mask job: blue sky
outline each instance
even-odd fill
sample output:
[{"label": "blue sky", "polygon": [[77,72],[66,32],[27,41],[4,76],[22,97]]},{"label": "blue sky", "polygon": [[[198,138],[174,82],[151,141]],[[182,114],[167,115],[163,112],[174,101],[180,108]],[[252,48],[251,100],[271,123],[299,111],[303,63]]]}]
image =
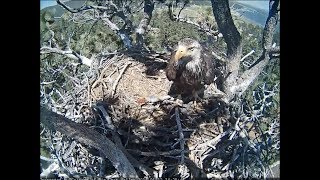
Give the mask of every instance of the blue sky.
[{"label": "blue sky", "polygon": [[57,4],[55,0],[40,0],[40,9],[42,9],[46,7],[56,5]]},{"label": "blue sky", "polygon": [[252,6],[258,8],[265,10],[269,10],[269,0],[263,0],[257,1],[249,0],[246,0],[242,1],[238,1],[244,4],[247,4]]}]

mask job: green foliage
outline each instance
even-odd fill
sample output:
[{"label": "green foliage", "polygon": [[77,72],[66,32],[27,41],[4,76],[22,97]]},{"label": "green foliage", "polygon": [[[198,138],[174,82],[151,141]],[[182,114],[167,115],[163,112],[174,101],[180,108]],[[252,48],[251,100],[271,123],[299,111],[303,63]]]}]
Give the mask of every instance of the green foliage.
[{"label": "green foliage", "polygon": [[148,46],[154,50],[159,51],[163,51],[165,46],[174,46],[177,42],[183,38],[188,37],[196,39],[200,41],[204,41],[208,38],[204,33],[200,32],[192,25],[180,22],[176,22],[171,20],[169,17],[167,12],[163,11],[155,13],[154,13],[153,17],[150,23],[150,26],[154,28],[154,29],[148,32],[146,36],[146,42],[147,46]]},{"label": "green foliage", "polygon": [[[259,87],[261,87],[264,83],[268,89],[273,89],[271,88],[278,84],[278,89],[280,89],[280,62],[278,59],[274,59],[269,62],[269,63],[264,69],[263,73],[259,75],[255,81],[253,83],[247,90],[243,95],[248,101],[251,105],[254,105],[255,103],[253,99],[253,95],[252,92],[254,91],[259,92]],[[269,100],[273,103],[265,113],[265,117],[269,117],[272,118],[277,116],[280,110],[280,95],[281,94],[277,93]]]},{"label": "green foliage", "polygon": [[54,17],[54,10],[47,10],[45,11],[41,11],[40,14],[40,34],[41,34],[49,30],[49,27],[55,22]]},{"label": "green foliage", "polygon": [[53,23],[48,27],[45,23],[45,17],[47,17],[48,12],[44,12],[42,15],[40,20],[41,24],[41,33],[40,35],[41,39],[40,43],[46,42],[51,35],[52,34],[48,32],[49,28],[55,33],[54,37],[57,41],[58,45],[63,48],[66,44],[70,37],[70,47],[77,52],[89,57],[94,54],[99,53],[102,51],[113,51],[117,49],[122,48],[121,42],[117,35],[115,35],[113,31],[106,27],[101,21],[97,21],[88,23],[75,23],[70,20],[71,13],[67,12],[63,14],[61,18]]}]

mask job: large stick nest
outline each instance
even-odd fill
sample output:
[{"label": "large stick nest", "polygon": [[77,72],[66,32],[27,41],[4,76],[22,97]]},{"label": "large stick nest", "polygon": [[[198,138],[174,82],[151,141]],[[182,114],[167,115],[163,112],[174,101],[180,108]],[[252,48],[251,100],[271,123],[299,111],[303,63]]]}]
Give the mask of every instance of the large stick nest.
[{"label": "large stick nest", "polygon": [[[88,124],[99,132],[105,134],[110,138],[110,132],[101,112],[93,107],[97,105],[104,107],[111,118],[116,131],[120,136],[122,143],[127,151],[141,163],[150,168],[160,177],[168,177],[175,176],[185,178],[190,177],[229,177],[228,167],[234,156],[233,148],[227,148],[236,144],[236,140],[222,141],[231,129],[231,123],[227,121],[225,104],[218,99],[203,100],[195,105],[191,102],[186,104],[167,95],[172,83],[166,78],[164,70],[167,62],[158,58],[141,58],[146,56],[116,55],[105,58],[91,67],[88,72],[73,78],[77,78],[82,84],[82,88],[74,86],[74,92],[66,92],[63,105],[52,105],[52,109],[65,115],[76,122]],[[101,176],[101,171],[91,168],[90,175]],[[90,163],[85,166],[82,165],[77,168],[84,168],[80,172],[86,174]],[[96,152],[95,156],[87,156],[87,162],[93,161],[92,157],[100,157]],[[68,95],[73,94],[69,100]],[[205,175],[211,172],[211,176]],[[252,135],[251,138],[257,138]]]},{"label": "large stick nest", "polygon": [[[96,84],[92,90],[91,94],[96,102],[99,101],[105,102],[105,104],[113,118],[114,123],[120,123],[117,128],[131,128],[131,132],[138,128],[148,128],[146,135],[153,137],[162,137],[160,133],[152,132],[149,130],[163,129],[175,131],[176,122],[172,116],[174,113],[173,107],[179,106],[182,114],[184,127],[192,132],[198,131],[202,129],[210,127],[212,132],[207,135],[212,135],[210,139],[223,131],[223,122],[226,127],[230,125],[224,118],[217,120],[218,114],[222,115],[224,108],[221,102],[216,99],[208,101],[198,102],[196,108],[193,103],[183,104],[183,102],[168,96],[169,89],[172,83],[166,77],[164,70],[166,63],[147,59],[141,60],[137,60],[127,56],[120,56],[112,64],[102,70],[100,74],[101,79],[92,84]],[[112,92],[116,82],[117,84],[114,95]],[[190,144],[194,139],[189,139]],[[215,121],[219,121],[219,126]],[[206,122],[210,124],[200,124]],[[196,140],[197,144],[200,141]],[[196,133],[189,133],[190,135]],[[155,144],[151,141],[149,143]]]}]

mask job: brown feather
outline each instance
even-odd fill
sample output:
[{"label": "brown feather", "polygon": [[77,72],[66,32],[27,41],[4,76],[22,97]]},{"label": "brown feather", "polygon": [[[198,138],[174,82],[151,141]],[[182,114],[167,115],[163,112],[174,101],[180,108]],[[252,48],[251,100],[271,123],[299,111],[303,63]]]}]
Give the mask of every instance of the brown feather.
[{"label": "brown feather", "polygon": [[204,84],[209,84],[213,82],[214,78],[214,60],[211,54],[208,50],[201,46],[197,41],[188,38],[181,40],[178,44],[178,49],[172,52],[171,57],[169,61],[165,71],[168,79],[173,82],[171,89],[169,94],[181,94],[190,95],[195,91],[204,90]]}]

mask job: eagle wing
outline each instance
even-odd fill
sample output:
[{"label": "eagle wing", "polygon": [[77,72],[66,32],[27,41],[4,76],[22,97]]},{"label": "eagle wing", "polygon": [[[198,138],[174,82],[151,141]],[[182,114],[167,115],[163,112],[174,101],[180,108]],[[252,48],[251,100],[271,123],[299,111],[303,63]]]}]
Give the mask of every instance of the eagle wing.
[{"label": "eagle wing", "polygon": [[188,56],[184,61],[181,62],[185,62],[183,64],[177,65],[177,63],[173,58],[175,54],[176,53],[172,53],[171,58],[169,61],[165,70],[168,80],[173,81],[173,83],[169,92],[169,94],[191,94],[193,89],[197,89],[200,87],[198,87],[201,83],[201,77],[198,77],[194,74],[186,69],[186,65],[185,63],[188,63],[191,59],[190,60]]},{"label": "eagle wing", "polygon": [[203,48],[203,51],[201,55],[203,59],[203,67],[204,83],[206,84],[210,84],[214,82],[215,74],[216,74],[215,69],[215,61],[216,61],[214,57],[211,53],[211,51],[207,48]]},{"label": "eagle wing", "polygon": [[208,85],[214,82],[217,85],[218,89],[223,89],[224,74],[223,69],[224,65],[219,62],[212,54],[212,51],[207,48],[203,51],[202,56],[204,63],[204,83]]}]

